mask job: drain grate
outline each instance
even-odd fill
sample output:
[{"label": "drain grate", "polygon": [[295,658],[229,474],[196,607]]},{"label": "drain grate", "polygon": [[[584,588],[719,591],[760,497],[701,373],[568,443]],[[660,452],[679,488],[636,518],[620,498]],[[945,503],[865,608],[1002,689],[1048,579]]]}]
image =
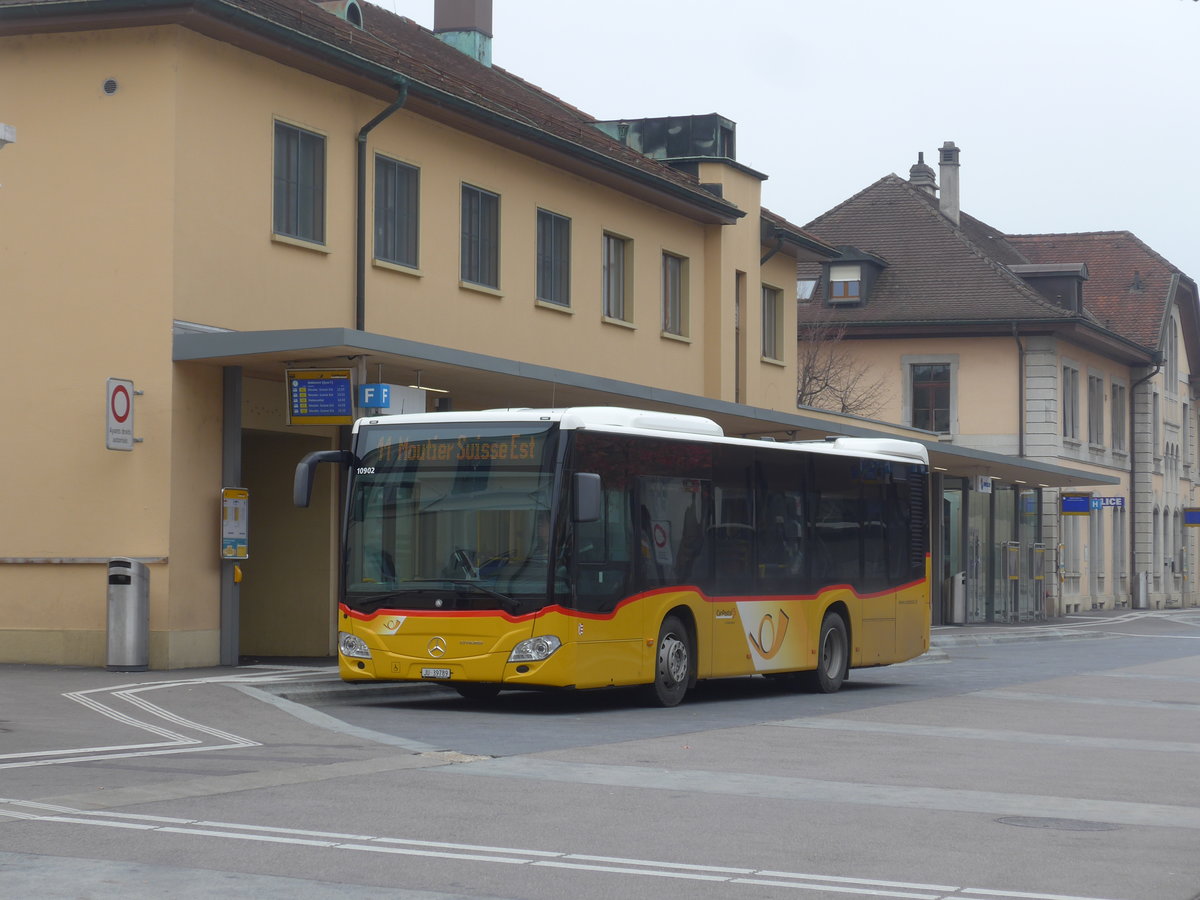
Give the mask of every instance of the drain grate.
[{"label": "drain grate", "polygon": [[1051,829],[1069,831],[1092,832],[1119,830],[1121,826],[1110,823],[1092,821],[1045,817],[1008,816],[997,819],[1000,824],[1010,825],[1020,827]]}]

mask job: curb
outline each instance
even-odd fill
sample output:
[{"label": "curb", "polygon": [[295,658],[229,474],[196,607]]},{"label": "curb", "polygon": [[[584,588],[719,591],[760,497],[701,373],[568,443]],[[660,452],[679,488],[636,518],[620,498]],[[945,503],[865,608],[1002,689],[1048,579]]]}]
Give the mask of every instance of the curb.
[{"label": "curb", "polygon": [[1050,640],[1101,639],[1112,636],[1103,632],[1088,632],[1073,628],[1060,628],[1036,626],[1027,629],[1006,631],[998,631],[993,633],[977,632],[958,634],[934,633],[931,637],[931,648],[945,648],[979,646],[1004,643],[1033,642]]}]

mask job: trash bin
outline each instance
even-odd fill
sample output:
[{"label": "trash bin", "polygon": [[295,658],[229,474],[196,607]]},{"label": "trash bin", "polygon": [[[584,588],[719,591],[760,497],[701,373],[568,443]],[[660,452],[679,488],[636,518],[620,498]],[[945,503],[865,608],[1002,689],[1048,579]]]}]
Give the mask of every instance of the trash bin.
[{"label": "trash bin", "polygon": [[966,571],[953,574],[950,579],[951,607],[950,624],[965,625],[967,620]]},{"label": "trash bin", "polygon": [[107,613],[107,655],[106,668],[111,671],[145,671],[148,667],[149,569],[145,564],[126,558],[114,558],[108,564]]}]

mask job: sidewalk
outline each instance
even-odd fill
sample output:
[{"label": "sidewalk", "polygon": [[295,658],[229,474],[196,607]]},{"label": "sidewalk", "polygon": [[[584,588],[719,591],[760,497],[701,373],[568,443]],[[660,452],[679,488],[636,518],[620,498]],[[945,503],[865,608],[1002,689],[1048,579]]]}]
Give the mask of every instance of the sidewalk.
[{"label": "sidewalk", "polygon": [[988,623],[961,625],[938,625],[931,628],[931,649],[986,645],[999,643],[1050,640],[1102,638],[1106,634],[1095,626],[1106,625],[1117,619],[1146,612],[1124,608],[1083,612],[1060,618],[1014,624],[1000,623]]}]

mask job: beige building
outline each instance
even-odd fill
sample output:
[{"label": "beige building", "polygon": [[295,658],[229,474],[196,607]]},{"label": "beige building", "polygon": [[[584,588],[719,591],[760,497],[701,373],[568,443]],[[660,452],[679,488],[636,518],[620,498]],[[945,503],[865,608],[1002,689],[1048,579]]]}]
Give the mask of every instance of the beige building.
[{"label": "beige building", "polygon": [[[319,479],[314,511],[291,506],[292,471],[304,452],[340,446],[345,429],[310,418],[289,390],[289,371],[349,372],[336,389],[391,384],[396,409],[616,404],[708,414],[730,433],[801,437],[923,432],[796,409],[795,266],[832,257],[835,249],[760,206],[762,175],[735,161],[733,123],[716,115],[603,123],[490,63],[490,3],[439,2],[436,32],[356,0],[200,0],[152,5],[111,0],[0,0],[0,82],[22,87],[4,95],[3,119],[19,137],[0,154],[0,283],[6,319],[3,348],[13,384],[5,410],[12,437],[2,449],[7,514],[0,525],[0,661],[96,665],[106,662],[108,560],[126,556],[149,571],[148,662],[155,669],[233,663],[245,656],[326,656],[333,653],[339,493],[328,470]],[[248,558],[222,540],[222,488],[249,490]],[[930,443],[945,466],[1012,467],[1004,456]],[[1035,462],[1016,466],[1057,484],[1082,484],[1088,473]],[[351,411],[379,409],[375,394]]]},{"label": "beige building", "polygon": [[845,329],[841,349],[877,388],[878,417],[926,430],[944,443],[1087,470],[1108,481],[1061,493],[1043,479],[995,477],[982,482],[948,471],[941,477],[946,541],[942,576],[959,581],[964,621],[1012,621],[1130,605],[1151,607],[1196,606],[1197,544],[1187,511],[1200,505],[1194,373],[1200,368],[1200,310],[1195,282],[1128,232],[1007,236],[959,209],[959,149],[949,142],[940,149],[939,177],[920,159],[906,180],[888,175],[805,226],[842,251],[832,262],[801,262],[800,322]]}]

